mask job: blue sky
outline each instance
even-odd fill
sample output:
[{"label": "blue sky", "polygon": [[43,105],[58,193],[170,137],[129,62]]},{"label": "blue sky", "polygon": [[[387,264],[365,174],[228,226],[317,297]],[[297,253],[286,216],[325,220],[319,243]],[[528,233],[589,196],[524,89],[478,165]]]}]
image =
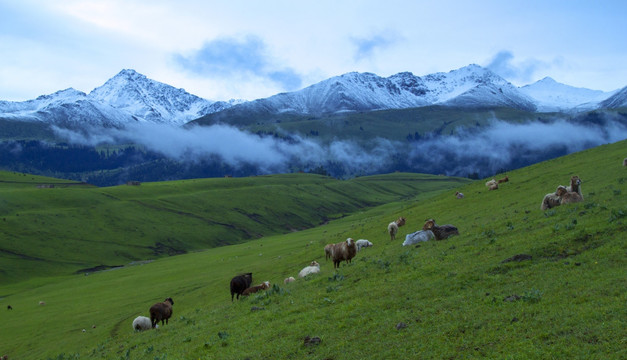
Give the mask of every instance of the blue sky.
[{"label": "blue sky", "polygon": [[245,99],[249,100],[300,89],[330,77],[353,71],[374,73],[384,77],[407,70],[419,76],[437,72],[446,72],[474,63],[491,69],[518,87],[548,77],[569,85],[607,91],[627,86],[627,29],[624,18],[627,13],[627,1],[551,1],[520,0],[359,1],[323,0],[311,1],[235,0],[231,1],[161,0],[58,0],[0,0],[0,100],[22,101],[70,87],[87,93],[124,69],[131,68],[149,77],[211,100]]}]

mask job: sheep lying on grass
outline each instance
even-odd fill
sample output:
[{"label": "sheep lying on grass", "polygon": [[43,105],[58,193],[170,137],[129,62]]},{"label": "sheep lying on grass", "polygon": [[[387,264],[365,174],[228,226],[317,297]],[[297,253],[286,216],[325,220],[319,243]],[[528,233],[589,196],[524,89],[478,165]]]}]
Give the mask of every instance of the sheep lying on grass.
[{"label": "sheep lying on grass", "polygon": [[581,189],[581,185],[582,181],[580,179],[577,175],[575,175],[571,177],[570,181],[570,185],[566,187],[566,191],[569,192],[574,192],[578,194],[581,198],[580,202],[582,200],[583,200],[582,190]]},{"label": "sheep lying on grass", "polygon": [[486,187],[488,187],[488,190],[494,190],[498,189],[498,184],[496,180],[494,179],[491,180],[485,183]]},{"label": "sheep lying on grass", "polygon": [[311,274],[318,273],[320,272],[320,265],[316,261],[312,261],[309,266],[308,266],[304,268],[300,271],[298,276],[302,278],[303,278]]},{"label": "sheep lying on grass", "polygon": [[406,235],[405,241],[403,242],[402,246],[407,246],[419,243],[420,242],[425,242],[434,239],[435,237],[434,233],[430,230],[420,230],[413,233]]},{"label": "sheep lying on grass", "polygon": [[150,315],[151,324],[153,328],[156,326],[159,321],[161,321],[162,325],[167,324],[169,319],[173,312],[172,310],[173,302],[172,298],[166,298],[163,302],[157,303],[152,306],[149,311]]},{"label": "sheep lying on grass", "polygon": [[231,279],[230,286],[230,290],[232,298],[233,303],[235,293],[237,295],[237,300],[245,289],[249,288],[252,283],[252,273],[247,273],[245,274],[237,275]]},{"label": "sheep lying on grass", "polygon": [[395,221],[390,223],[387,228],[388,233],[390,234],[391,240],[391,241],[395,240],[396,235],[398,231],[399,227],[405,225],[406,219],[403,217],[401,217]]},{"label": "sheep lying on grass", "polygon": [[565,186],[559,185],[554,193],[549,193],[545,195],[541,204],[541,210],[545,210],[556,207],[560,205],[560,197],[558,194],[559,191],[560,193],[560,189],[566,190]]},{"label": "sheep lying on grass", "polygon": [[457,199],[461,199],[464,198],[464,194],[460,192],[457,191],[455,195]]},{"label": "sheep lying on grass", "polygon": [[357,252],[358,251],[359,251],[362,249],[360,248],[371,247],[373,246],[373,243],[365,239],[360,239],[356,241]]},{"label": "sheep lying on grass", "polygon": [[562,204],[566,204],[571,203],[580,202],[583,200],[581,196],[576,192],[571,192],[567,191],[567,188],[562,187],[558,189],[558,194],[560,201],[560,205]]},{"label": "sheep lying on grass", "polygon": [[142,331],[151,329],[152,327],[152,323],[150,318],[143,316],[137,316],[133,321],[132,325],[134,330],[138,331]]},{"label": "sheep lying on grass", "polygon": [[265,281],[259,285],[250,287],[244,290],[242,294],[242,296],[248,296],[253,293],[270,288],[270,283],[269,281]]},{"label": "sheep lying on grass", "polygon": [[284,284],[288,284],[288,283],[296,281],[295,280],[295,278],[293,277],[289,277],[284,279]]},{"label": "sheep lying on grass", "polygon": [[508,176],[506,175],[505,177],[498,180],[497,181],[498,184],[505,183],[503,182],[508,182],[509,180]]},{"label": "sheep lying on grass", "polygon": [[442,240],[454,235],[459,235],[459,230],[454,226],[449,224],[440,226],[437,225],[433,219],[428,219],[423,226],[423,230],[431,230],[433,233],[436,240]]},{"label": "sheep lying on grass", "polygon": [[[343,242],[335,244],[333,251],[333,256],[334,268],[339,268],[341,261],[346,261],[348,264],[357,253],[357,247],[354,240],[351,238],[347,238],[347,240]],[[403,222],[404,224],[404,217]]]}]

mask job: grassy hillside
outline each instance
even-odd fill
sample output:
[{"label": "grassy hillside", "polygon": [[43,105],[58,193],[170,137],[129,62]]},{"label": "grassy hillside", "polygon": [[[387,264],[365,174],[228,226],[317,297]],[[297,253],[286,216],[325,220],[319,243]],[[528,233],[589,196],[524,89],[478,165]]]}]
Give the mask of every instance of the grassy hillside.
[{"label": "grassy hillside", "polygon": [[428,133],[447,135],[454,134],[458,127],[478,127],[485,126],[495,119],[512,122],[534,121],[540,119],[552,119],[567,116],[558,114],[542,114],[507,108],[469,109],[435,106],[417,108],[385,110],[366,112],[351,112],[316,116],[285,113],[276,114],[244,112],[237,108],[228,109],[222,112],[208,115],[189,123],[191,124],[208,126],[218,123],[225,123],[254,132],[279,134],[279,135],[296,133],[326,142],[339,138],[367,142],[374,138],[381,137],[389,140],[406,141],[408,135],[414,136],[417,132],[421,137]]},{"label": "grassy hillside", "polygon": [[[459,201],[449,191],[424,201],[402,200],[355,213],[312,229],[264,237],[250,242],[157,260],[151,263],[83,276],[58,277],[0,286],[3,325],[0,329],[1,351],[11,358],[38,359],[100,358],[105,359],[338,359],[481,358],[534,359],[626,359],[627,280],[626,276],[627,230],[627,169],[620,164],[627,153],[627,140],[574,154],[508,173],[510,180],[495,191],[487,191],[482,180],[456,188],[467,196]],[[375,245],[359,252],[353,261],[336,271],[324,259],[323,245],[350,237],[370,239]],[[405,234],[418,230],[426,218],[434,218],[440,224],[452,223],[460,229],[460,236],[407,248],[400,245]],[[541,211],[541,199],[559,184],[566,184],[573,173],[583,179],[584,202]],[[175,301],[171,323],[158,329],[136,334],[130,326],[137,315],[148,315],[149,306],[169,296]],[[277,285],[271,290],[231,304],[228,283],[236,273],[251,271],[255,285],[267,279]],[[293,276],[313,259],[321,263],[321,273],[284,286],[283,278]],[[384,227],[401,214],[408,219],[396,242],[390,242]],[[305,336],[320,337],[320,345],[304,345]],[[531,255],[531,260],[504,262],[519,254]],[[14,310],[3,310],[10,303]]]},{"label": "grassy hillside", "polygon": [[310,228],[365,208],[396,200],[413,198],[455,187],[468,182],[468,179],[412,174],[396,174],[358,178],[348,181],[341,181],[313,174],[296,174],[239,178],[201,179],[101,188],[60,180],[0,171],[0,281],[7,282],[21,281],[34,276],[70,274],[74,272],[88,272],[171,255],[242,242],[267,236]]}]

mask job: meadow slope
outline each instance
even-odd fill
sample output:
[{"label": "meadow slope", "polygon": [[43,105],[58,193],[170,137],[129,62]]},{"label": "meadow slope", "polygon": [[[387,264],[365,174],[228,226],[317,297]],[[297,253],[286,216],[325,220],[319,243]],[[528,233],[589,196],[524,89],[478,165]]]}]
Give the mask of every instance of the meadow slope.
[{"label": "meadow slope", "polygon": [[[627,259],[627,201],[627,168],[621,165],[627,153],[627,141],[617,142],[507,173],[510,180],[495,191],[488,191],[482,180],[457,187],[467,197],[457,200],[451,191],[418,201],[405,199],[366,209],[310,229],[269,236],[234,245],[160,259],[147,264],[84,275],[36,279],[1,287],[3,311],[0,352],[19,359],[334,359],[485,358],[524,359],[622,359],[627,357],[625,321],[627,314]],[[427,217],[458,226],[461,235],[441,241],[429,241],[417,247],[401,247],[404,235],[419,229]],[[343,264],[337,272],[324,258],[323,245],[350,237],[370,239],[375,246],[359,252],[351,264]],[[584,202],[540,211],[541,198],[576,173],[583,181]],[[138,334],[131,329],[132,320],[139,315],[147,315],[150,305],[167,297],[174,298],[174,314],[168,325]],[[242,272],[253,272],[253,284],[268,280],[275,285],[270,291],[231,303],[228,285],[232,276]],[[284,286],[283,278],[295,275],[313,259],[321,263],[321,273]],[[395,242],[391,242],[385,231],[387,224],[401,215],[408,219]],[[306,335],[322,339],[318,345],[304,345]],[[524,253],[528,260],[506,261]],[[3,310],[10,303],[14,310]]]},{"label": "meadow slope", "polygon": [[187,252],[238,243],[267,236],[306,229],[366,208],[401,199],[417,198],[468,183],[469,179],[416,174],[397,173],[384,176],[371,176],[342,181],[314,174],[288,174],[239,178],[217,178],[148,183],[99,188],[87,184],[10,172],[0,172],[0,282],[16,282],[39,276],[62,275],[90,272]]}]

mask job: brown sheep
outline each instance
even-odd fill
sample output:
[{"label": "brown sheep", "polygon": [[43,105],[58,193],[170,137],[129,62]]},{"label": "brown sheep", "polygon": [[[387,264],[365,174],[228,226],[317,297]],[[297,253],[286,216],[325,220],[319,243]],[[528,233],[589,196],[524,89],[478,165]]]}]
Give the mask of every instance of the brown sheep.
[{"label": "brown sheep", "polygon": [[339,268],[340,264],[343,259],[347,263],[351,262],[352,258],[356,255],[357,249],[355,241],[351,238],[347,238],[347,240],[343,242],[335,244],[333,251],[333,256],[334,268]]},{"label": "brown sheep", "polygon": [[570,181],[570,185],[566,187],[566,191],[569,192],[573,192],[578,193],[578,194],[581,198],[582,201],[583,199],[582,191],[581,189],[581,185],[582,181],[580,179],[577,175],[573,175]]},{"label": "brown sheep", "polygon": [[580,202],[584,199],[576,192],[571,192],[567,191],[567,188],[562,187],[560,188],[559,188],[557,193],[560,199],[560,204],[566,204],[571,203]]},{"label": "brown sheep", "polygon": [[506,182],[510,181],[509,180],[508,176],[506,175],[505,177],[498,180],[497,183],[500,184]]},{"label": "brown sheep", "polygon": [[327,260],[333,257],[333,249],[335,244],[328,244],[324,247],[325,255],[326,260]]},{"label": "brown sheep", "polygon": [[406,219],[403,217],[399,217],[396,221],[392,222],[388,225],[387,230],[390,235],[391,239],[391,241],[395,240],[396,235],[398,231],[399,227],[405,225]]},{"label": "brown sheep", "polygon": [[162,325],[167,324],[169,319],[173,313],[172,308],[173,304],[173,299],[169,297],[164,300],[164,302],[157,303],[152,306],[149,311],[151,323],[153,328],[155,328],[158,322],[161,321]]},{"label": "brown sheep", "polygon": [[250,287],[244,290],[241,295],[244,296],[248,296],[253,293],[255,293],[261,290],[265,290],[269,288],[270,286],[270,282],[268,281],[266,281],[256,286]]},{"label": "brown sheep", "polygon": [[422,230],[431,230],[434,235],[436,240],[442,240],[454,235],[459,235],[458,229],[454,226],[449,224],[440,226],[437,225],[433,219],[428,219],[423,226]]},{"label": "brown sheep", "polygon": [[559,191],[560,193],[560,189],[562,189],[566,190],[565,186],[559,185],[554,193],[549,193],[545,195],[541,204],[541,210],[545,210],[556,207],[560,205],[560,198],[558,194]]}]

